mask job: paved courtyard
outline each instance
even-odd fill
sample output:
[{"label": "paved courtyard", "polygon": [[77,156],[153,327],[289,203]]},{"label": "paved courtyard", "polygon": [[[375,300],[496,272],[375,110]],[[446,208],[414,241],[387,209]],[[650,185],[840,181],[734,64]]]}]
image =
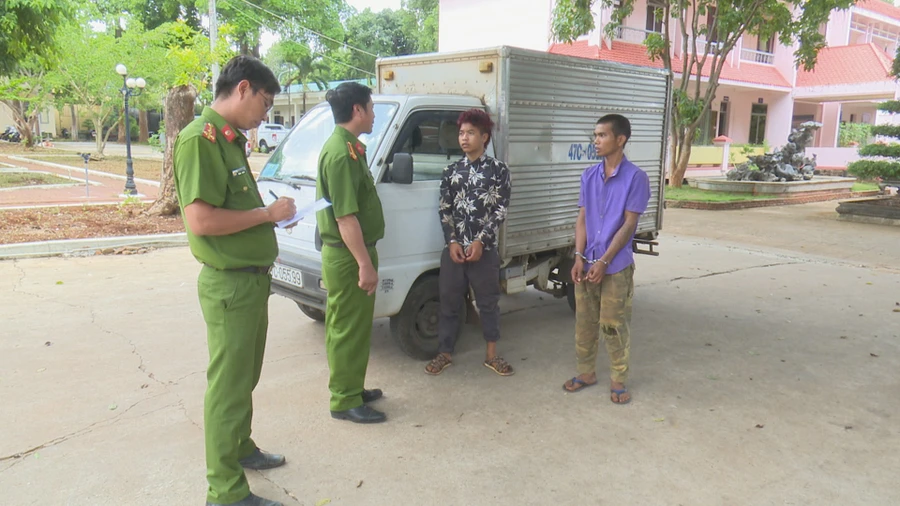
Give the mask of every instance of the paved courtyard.
[{"label": "paved courtyard", "polygon": [[[518,369],[514,377],[502,378],[481,367],[483,344],[476,328],[466,329],[452,367],[439,377],[425,376],[422,363],[404,356],[392,341],[386,320],[375,321],[368,385],[386,390],[377,407],[387,412],[389,423],[363,427],[329,418],[323,326],[305,318],[290,300],[272,296],[266,365],[255,398],[254,437],[264,449],[285,453],[289,464],[276,470],[248,473],[253,491],[289,505],[576,505],[900,505],[895,471],[900,468],[898,345],[900,338],[900,281],[898,232],[894,228],[840,223],[826,217],[827,207],[810,206],[739,212],[667,211],[659,258],[639,256],[633,330],[632,404],[612,405],[604,386],[566,395],[560,385],[574,373],[573,316],[565,302],[533,291],[503,298],[501,353]],[[196,296],[197,265],[185,247],[132,256],[33,259],[0,262],[0,399],[0,503],[14,505],[202,505],[205,490],[202,425],[206,336]]]}]

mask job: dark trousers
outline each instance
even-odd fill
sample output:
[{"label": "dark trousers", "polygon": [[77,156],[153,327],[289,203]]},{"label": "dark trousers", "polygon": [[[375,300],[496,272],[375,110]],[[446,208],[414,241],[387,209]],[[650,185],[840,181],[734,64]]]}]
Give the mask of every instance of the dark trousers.
[{"label": "dark trousers", "polygon": [[445,248],[442,255],[439,279],[440,302],[439,339],[439,352],[452,354],[460,324],[460,315],[469,286],[473,289],[482,324],[484,339],[489,342],[497,342],[500,336],[500,319],[498,303],[500,296],[500,283],[499,276],[500,260],[497,250],[485,250],[478,262],[454,263],[450,257],[449,248]]}]

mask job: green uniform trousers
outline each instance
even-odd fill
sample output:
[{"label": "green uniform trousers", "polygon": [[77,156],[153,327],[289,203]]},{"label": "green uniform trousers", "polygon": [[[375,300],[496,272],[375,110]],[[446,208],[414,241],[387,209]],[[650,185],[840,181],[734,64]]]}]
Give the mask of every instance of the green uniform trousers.
[{"label": "green uniform trousers", "polygon": [[[358,286],[359,278],[359,266],[349,249],[332,247],[325,245],[322,250],[323,281],[327,290],[326,320],[326,350],[330,370],[329,389],[331,393],[330,410],[335,411],[348,410],[363,404],[361,396],[364,387],[369,355],[374,311],[375,295],[370,296]],[[377,252],[373,246],[367,250],[377,271]]]},{"label": "green uniform trousers", "polygon": [[632,302],[634,291],[634,263],[621,271],[614,274],[605,275],[599,284],[589,282],[585,280],[575,286],[576,302],[576,320],[575,329],[577,368],[578,374],[589,374],[595,372],[599,339],[602,334],[610,362],[611,381],[624,383],[628,380],[630,349],[630,326],[632,315]]},{"label": "green uniform trousers", "polygon": [[263,361],[268,321],[267,311],[271,280],[270,276],[236,271],[219,271],[204,265],[198,280],[198,290],[201,308],[207,325],[209,356],[207,375],[208,384],[204,407],[204,424],[209,502],[223,504],[238,502],[249,495],[250,489],[239,460],[253,453],[257,446],[251,438],[252,393],[259,380]]}]

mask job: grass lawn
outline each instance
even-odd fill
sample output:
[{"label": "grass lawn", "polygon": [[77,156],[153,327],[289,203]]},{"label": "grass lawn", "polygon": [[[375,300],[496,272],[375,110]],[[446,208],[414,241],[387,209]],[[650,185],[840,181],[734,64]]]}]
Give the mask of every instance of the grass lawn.
[{"label": "grass lawn", "polygon": [[[133,168],[135,177],[155,181],[159,181],[161,176],[162,164],[162,160],[137,159],[133,158]],[[88,169],[116,174],[124,176],[126,171],[126,161],[125,157],[113,156],[107,156],[103,161],[90,161],[88,165]],[[47,156],[29,155],[28,158],[36,160],[40,160],[65,165],[69,165],[83,169],[84,165],[83,159],[79,155],[63,156]]]},{"label": "grass lawn", "polygon": [[770,199],[781,197],[778,195],[755,195],[747,193],[726,192],[702,190],[686,186],[679,188],[667,186],[665,190],[665,199],[669,200],[684,201],[717,202],[727,202]]},{"label": "grass lawn", "polygon": [[878,184],[870,182],[857,182],[852,185],[851,191],[856,192],[871,191],[875,191],[879,190]]},{"label": "grass lawn", "polygon": [[54,175],[28,172],[10,172],[8,173],[0,173],[0,188],[24,187],[29,186],[47,185],[56,184],[77,184],[77,182],[69,179],[58,177]]}]

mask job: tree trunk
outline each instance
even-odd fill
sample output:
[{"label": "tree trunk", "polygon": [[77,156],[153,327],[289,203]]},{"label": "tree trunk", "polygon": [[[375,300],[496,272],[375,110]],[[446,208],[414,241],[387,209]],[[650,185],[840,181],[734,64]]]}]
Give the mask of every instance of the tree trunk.
[{"label": "tree trunk", "polygon": [[688,128],[677,142],[676,149],[673,159],[673,165],[672,172],[670,176],[670,185],[677,188],[681,188],[690,158],[694,136],[694,129]]},{"label": "tree trunk", "polygon": [[78,141],[79,125],[77,117],[77,112],[74,104],[70,104],[70,108],[72,119],[72,128],[70,132],[70,138],[75,141]]},{"label": "tree trunk", "polygon": [[138,141],[141,143],[147,143],[149,139],[148,124],[148,112],[145,110],[140,110],[139,115],[139,137]]},{"label": "tree trunk", "polygon": [[184,85],[170,89],[165,100],[166,136],[162,178],[158,198],[147,211],[148,215],[169,216],[179,213],[179,206],[174,181],[174,147],[178,133],[194,119],[194,103],[198,92],[193,86]]},{"label": "tree trunk", "polygon": [[108,137],[111,129],[107,131],[105,136],[103,132],[103,125],[105,117],[99,114],[94,114],[91,120],[94,129],[96,133],[95,135],[96,153],[91,154],[91,159],[96,160],[100,160],[104,159],[104,152]]},{"label": "tree trunk", "polygon": [[124,144],[126,140],[125,135],[126,135],[125,130],[125,114],[127,114],[127,110],[120,118],[118,123],[118,127],[117,144]]}]

